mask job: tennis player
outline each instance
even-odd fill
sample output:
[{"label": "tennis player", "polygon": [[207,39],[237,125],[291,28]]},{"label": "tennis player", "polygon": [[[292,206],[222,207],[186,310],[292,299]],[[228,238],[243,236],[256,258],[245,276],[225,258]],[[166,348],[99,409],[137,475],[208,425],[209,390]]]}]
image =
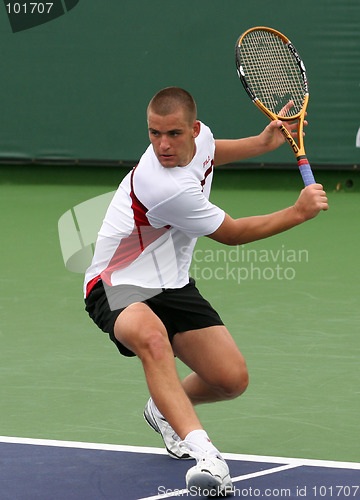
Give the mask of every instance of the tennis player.
[{"label": "tennis player", "polygon": [[[223,493],[231,490],[232,485],[228,466],[202,426],[194,409],[194,405],[236,398],[244,392],[249,382],[245,360],[219,315],[200,294],[188,272],[197,237],[206,236],[227,245],[239,245],[271,236],[289,229],[314,217],[322,210],[328,210],[326,194],[319,183],[302,190],[294,205],[277,212],[266,215],[235,219],[209,201],[214,166],[235,162],[274,150],[285,141],[279,129],[281,122],[270,122],[259,136],[235,140],[215,140],[209,128],[198,120],[195,101],[188,92],[174,86],[159,91],[151,100],[147,110],[147,118],[150,144],[137,165],[122,181],[108,209],[99,233],[93,260],[86,273],[84,287],[86,310],[99,328],[107,333],[124,356],[137,356],[141,361],[151,397],[144,410],[145,419],[152,428],[161,435],[170,456],[179,459],[195,458],[197,462],[186,474],[187,488]],[[174,355],[190,367],[193,372],[180,382],[176,369]],[[283,122],[290,132],[295,135],[296,123]]]}]

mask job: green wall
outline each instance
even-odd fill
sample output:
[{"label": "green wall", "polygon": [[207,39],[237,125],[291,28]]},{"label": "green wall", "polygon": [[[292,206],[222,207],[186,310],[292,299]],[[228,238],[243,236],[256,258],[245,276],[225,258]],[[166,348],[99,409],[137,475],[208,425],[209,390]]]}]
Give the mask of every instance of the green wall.
[{"label": "green wall", "polygon": [[[137,161],[148,143],[145,118],[146,105],[154,93],[164,86],[177,85],[187,88],[198,101],[199,118],[211,126],[216,137],[236,137],[258,133],[267,122],[247,97],[236,75],[234,60],[234,47],[237,37],[250,26],[267,25],[284,32],[293,42],[306,63],[310,85],[309,124],[306,137],[306,150],[312,164],[333,164],[352,167],[360,163],[360,149],[354,144],[360,124],[360,2],[356,0],[304,0],[300,2],[257,0],[246,2],[239,0],[203,0],[178,2],[167,0],[125,2],[121,0],[59,0],[53,4],[62,10],[56,19],[25,29],[13,30],[7,15],[9,0],[5,0],[0,13],[0,41],[3,55],[0,59],[1,103],[0,160],[50,160]],[[279,164],[296,163],[289,147],[284,148],[255,161]]]}]

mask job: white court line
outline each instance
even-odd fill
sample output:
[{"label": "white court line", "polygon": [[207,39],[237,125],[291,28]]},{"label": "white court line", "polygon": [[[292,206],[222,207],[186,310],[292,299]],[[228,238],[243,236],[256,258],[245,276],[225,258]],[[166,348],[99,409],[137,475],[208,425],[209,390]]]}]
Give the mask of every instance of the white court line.
[{"label": "white court line", "polygon": [[285,465],[269,469],[267,469],[239,476],[232,478],[233,483],[242,481],[271,474],[284,471],[290,469],[295,468],[300,466],[301,464],[287,464]]},{"label": "white court line", "polygon": [[[167,455],[166,450],[162,448],[107,444],[103,443],[96,443],[69,441],[15,437],[0,436],[0,443],[19,444],[73,448],[87,449],[109,451],[113,451]],[[283,464],[298,466],[305,466],[322,467],[346,469],[360,470],[360,463],[310,459],[254,455],[225,453],[221,455],[227,460],[233,460],[265,463]]]},{"label": "white court line", "polygon": [[161,448],[145,447],[125,445],[116,445],[101,443],[94,443],[70,441],[26,438],[14,437],[0,436],[0,442],[12,444],[24,444],[42,446],[74,448],[98,450],[105,451],[118,451],[138,453],[145,453],[152,454],[167,455],[166,449]]}]

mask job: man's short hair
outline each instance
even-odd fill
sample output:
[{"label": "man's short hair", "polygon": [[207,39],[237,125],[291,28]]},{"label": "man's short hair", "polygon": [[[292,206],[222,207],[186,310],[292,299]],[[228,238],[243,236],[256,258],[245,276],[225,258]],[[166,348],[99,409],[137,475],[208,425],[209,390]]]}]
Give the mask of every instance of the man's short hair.
[{"label": "man's short hair", "polygon": [[155,113],[161,116],[165,116],[175,112],[180,108],[184,110],[189,120],[190,125],[196,120],[197,114],[197,110],[195,101],[189,92],[179,87],[168,87],[159,91],[151,100],[148,106],[148,113],[150,109]]}]

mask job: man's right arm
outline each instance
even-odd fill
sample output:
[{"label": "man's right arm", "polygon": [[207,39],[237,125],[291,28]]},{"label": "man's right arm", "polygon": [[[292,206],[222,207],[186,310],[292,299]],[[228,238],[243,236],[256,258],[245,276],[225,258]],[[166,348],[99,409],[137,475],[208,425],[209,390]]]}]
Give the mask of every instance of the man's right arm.
[{"label": "man's right arm", "polygon": [[280,211],[264,215],[233,219],[227,213],[223,222],[216,231],[207,236],[217,241],[229,245],[239,245],[266,238],[290,229],[316,216],[322,210],[328,210],[327,195],[320,184],[314,184],[306,187],[302,190],[298,199],[294,205]]}]

